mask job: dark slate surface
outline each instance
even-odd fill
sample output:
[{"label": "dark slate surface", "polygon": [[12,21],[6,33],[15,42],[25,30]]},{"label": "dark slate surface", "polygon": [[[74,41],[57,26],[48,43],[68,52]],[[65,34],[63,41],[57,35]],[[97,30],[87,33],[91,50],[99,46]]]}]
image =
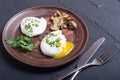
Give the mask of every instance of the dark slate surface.
[{"label": "dark slate surface", "polygon": [[[4,27],[4,26],[10,17],[11,17],[20,11],[27,8],[35,6],[39,6],[48,5],[57,6],[61,7],[66,8],[73,11],[77,14],[81,16],[87,25],[89,30],[89,40],[86,49],[85,49],[80,57],[68,64],[61,67],[54,68],[50,69],[44,69],[31,67],[18,62],[18,61],[15,60],[10,56],[8,54],[5,50],[2,43],[2,39],[1,40],[0,43],[0,80],[52,80],[57,77],[57,76],[62,74],[73,69],[74,69],[75,65],[79,59],[84,53],[98,38],[102,37],[102,36],[106,38],[106,40],[100,49],[99,49],[94,57],[98,54],[99,54],[109,46],[110,44],[115,43],[116,43],[118,48],[120,48],[120,23],[120,0],[0,0],[0,33],[1,38],[2,38],[2,31]],[[97,66],[89,68],[80,73],[75,79],[76,80],[119,80],[120,78],[120,55],[119,51],[118,51],[110,62],[102,66]]]}]

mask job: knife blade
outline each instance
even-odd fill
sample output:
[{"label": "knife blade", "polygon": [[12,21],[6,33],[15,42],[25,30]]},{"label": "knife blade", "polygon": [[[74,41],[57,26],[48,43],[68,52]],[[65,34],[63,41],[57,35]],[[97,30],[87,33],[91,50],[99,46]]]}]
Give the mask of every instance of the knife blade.
[{"label": "knife blade", "polygon": [[[78,61],[77,66],[78,67],[79,67],[88,63],[88,62],[95,53],[105,40],[105,39],[106,38],[102,37],[96,41],[87,51],[85,54],[84,52],[84,54],[80,60]],[[70,80],[74,80],[74,79],[76,76],[80,71],[76,71]]]}]

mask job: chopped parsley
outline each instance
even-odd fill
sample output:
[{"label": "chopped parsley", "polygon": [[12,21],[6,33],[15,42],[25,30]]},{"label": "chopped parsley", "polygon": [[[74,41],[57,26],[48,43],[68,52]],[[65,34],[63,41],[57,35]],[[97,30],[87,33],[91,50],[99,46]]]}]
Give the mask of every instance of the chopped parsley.
[{"label": "chopped parsley", "polygon": [[33,28],[31,27],[39,27],[39,25],[40,21],[37,19],[27,18],[24,23],[25,27],[25,29],[29,32],[33,32]]},{"label": "chopped parsley", "polygon": [[50,45],[52,47],[60,47],[59,43],[61,39],[56,35],[58,34],[51,33],[47,35],[46,38],[46,43]]},{"label": "chopped parsley", "polygon": [[25,24],[25,29],[29,32],[33,32],[33,30],[30,24],[26,25]]}]

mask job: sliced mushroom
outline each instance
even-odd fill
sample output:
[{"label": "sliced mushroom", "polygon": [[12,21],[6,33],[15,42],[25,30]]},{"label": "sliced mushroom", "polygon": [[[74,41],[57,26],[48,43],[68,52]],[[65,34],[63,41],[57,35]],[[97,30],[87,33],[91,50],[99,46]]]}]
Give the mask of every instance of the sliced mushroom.
[{"label": "sliced mushroom", "polygon": [[59,30],[61,28],[57,26],[59,25],[55,24],[53,25],[51,25],[50,28],[52,30]]},{"label": "sliced mushroom", "polygon": [[72,29],[76,29],[77,27],[77,25],[72,17],[68,14],[63,12],[57,11],[56,10],[56,14],[55,12],[53,16],[51,16],[52,24],[50,27],[51,30],[57,30],[65,28]]},{"label": "sliced mushroom", "polygon": [[65,24],[61,25],[62,30],[63,28],[67,28],[67,26],[68,25]]},{"label": "sliced mushroom", "polygon": [[63,13],[62,15],[64,18],[68,18],[69,16],[69,14]]},{"label": "sliced mushroom", "polygon": [[57,9],[56,14],[59,14],[57,15],[62,17],[62,13],[61,15],[60,10],[59,12]]},{"label": "sliced mushroom", "polygon": [[70,17],[67,17],[66,20],[69,21],[74,20]]},{"label": "sliced mushroom", "polygon": [[71,29],[77,29],[77,23],[76,25],[75,21],[69,21],[69,23],[67,24],[69,24],[68,28]]}]

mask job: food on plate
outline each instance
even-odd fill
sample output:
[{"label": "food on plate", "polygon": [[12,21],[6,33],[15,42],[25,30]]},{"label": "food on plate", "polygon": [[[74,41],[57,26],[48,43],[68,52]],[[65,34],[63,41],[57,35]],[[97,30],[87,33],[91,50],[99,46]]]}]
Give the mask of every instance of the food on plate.
[{"label": "food on plate", "polygon": [[66,39],[64,35],[63,35],[61,30],[57,30],[57,31],[50,32],[49,34],[45,36],[41,42],[40,47],[40,48],[43,53],[44,54],[48,56],[50,56],[56,58],[61,58],[69,54],[72,50],[74,46],[74,44],[72,42],[66,41]]},{"label": "food on plate", "polygon": [[57,11],[54,13],[55,14],[51,16],[52,25],[50,27],[51,30],[59,30],[65,28],[69,29],[73,29],[73,30],[77,28],[77,25],[73,18],[68,14],[64,12],[60,11],[62,12],[58,11]]},{"label": "food on plate", "polygon": [[10,38],[5,40],[7,44],[13,45],[11,46],[14,48],[18,48],[29,51],[32,51],[36,48],[34,44],[32,44],[32,38],[25,36],[19,36],[15,39]]},{"label": "food on plate", "polygon": [[27,17],[23,19],[20,26],[22,33],[30,37],[36,36],[41,34],[46,30],[47,24],[46,19],[42,17],[40,19],[36,17]]},{"label": "food on plate", "polygon": [[[69,31],[71,31],[77,28],[77,25],[73,18],[68,14],[63,12],[57,11],[56,11],[53,16],[50,17],[50,18],[52,22],[50,26],[51,31],[52,30],[56,30],[51,32],[43,38],[39,45],[40,45],[40,48],[43,53],[44,54],[51,57],[56,58],[60,58],[64,57],[69,54],[72,50],[74,46],[73,42],[67,41],[66,37],[62,34],[62,31],[66,30],[73,29]],[[10,39],[12,38],[6,39],[6,43],[10,44],[13,48],[18,48],[29,51],[33,51],[36,47],[36,45],[32,44],[32,37],[42,34],[46,29],[47,28],[48,20],[42,17],[41,18],[33,17],[28,17],[24,18],[21,22],[20,28],[22,33],[26,35],[27,36],[19,36],[15,39]]]}]

